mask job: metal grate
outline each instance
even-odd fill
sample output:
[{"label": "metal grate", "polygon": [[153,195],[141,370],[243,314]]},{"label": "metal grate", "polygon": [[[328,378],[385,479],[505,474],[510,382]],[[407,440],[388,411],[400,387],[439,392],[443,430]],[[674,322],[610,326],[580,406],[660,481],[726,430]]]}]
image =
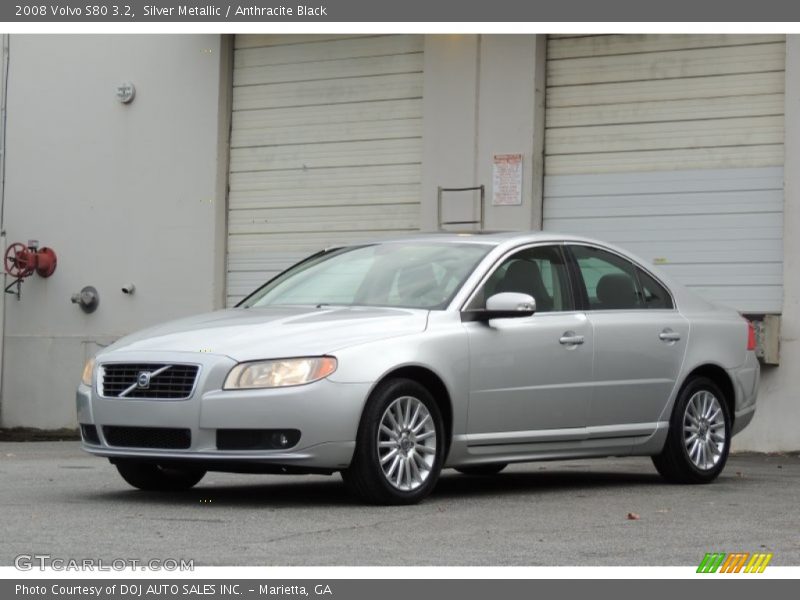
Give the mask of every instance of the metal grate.
[{"label": "metal grate", "polygon": [[191,444],[191,433],[190,429],[172,428],[113,426],[103,426],[103,434],[108,445],[120,447],[135,448],[178,449],[188,449]]},{"label": "metal grate", "polygon": [[155,363],[126,364],[117,363],[103,364],[101,380],[102,389],[101,394],[107,397],[142,398],[183,399],[190,397],[193,390],[199,369],[197,365]]}]

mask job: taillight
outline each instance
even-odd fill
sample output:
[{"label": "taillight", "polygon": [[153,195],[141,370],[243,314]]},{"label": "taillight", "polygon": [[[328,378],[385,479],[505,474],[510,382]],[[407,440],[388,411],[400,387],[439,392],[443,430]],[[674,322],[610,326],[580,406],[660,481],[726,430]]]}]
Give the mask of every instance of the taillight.
[{"label": "taillight", "polygon": [[756,348],[756,340],[755,329],[753,323],[749,320],[745,319],[747,323],[748,330],[747,345],[747,351],[754,351]]}]

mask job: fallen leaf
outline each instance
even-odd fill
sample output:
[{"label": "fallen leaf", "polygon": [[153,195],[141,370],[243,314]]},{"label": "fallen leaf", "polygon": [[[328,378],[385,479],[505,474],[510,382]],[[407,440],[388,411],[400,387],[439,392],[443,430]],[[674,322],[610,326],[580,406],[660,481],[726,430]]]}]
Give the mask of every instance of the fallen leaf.
[{"label": "fallen leaf", "polygon": [[640,515],[636,513],[630,512],[627,515],[627,519],[630,520],[640,520]]}]

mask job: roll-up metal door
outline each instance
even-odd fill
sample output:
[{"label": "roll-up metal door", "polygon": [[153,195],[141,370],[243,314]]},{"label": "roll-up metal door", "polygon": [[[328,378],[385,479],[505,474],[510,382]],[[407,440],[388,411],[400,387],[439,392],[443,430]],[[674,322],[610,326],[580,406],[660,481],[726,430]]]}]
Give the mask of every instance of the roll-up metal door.
[{"label": "roll-up metal door", "polygon": [[312,252],[331,246],[419,229],[421,162],[423,36],[417,35],[358,36],[336,35],[239,35],[235,40],[228,215],[227,301],[230,306],[272,276]]},{"label": "roll-up metal door", "polygon": [[785,37],[774,35],[604,35],[600,36],[550,36],[548,42],[545,147],[544,228],[589,235],[618,244],[655,263],[704,296],[749,313],[777,313],[782,309],[783,150]]}]

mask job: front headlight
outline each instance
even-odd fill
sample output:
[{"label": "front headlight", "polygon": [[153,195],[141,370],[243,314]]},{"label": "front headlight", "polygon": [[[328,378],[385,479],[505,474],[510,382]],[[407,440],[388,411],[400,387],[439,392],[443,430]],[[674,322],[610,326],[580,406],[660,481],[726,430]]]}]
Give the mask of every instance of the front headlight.
[{"label": "front headlight", "polygon": [[334,357],[321,357],[294,358],[241,363],[232,369],[225,380],[224,389],[246,389],[269,388],[302,385],[328,377],[336,370],[337,362]]},{"label": "front headlight", "polygon": [[95,358],[90,358],[85,364],[83,371],[81,380],[84,385],[91,387],[92,385],[92,379],[95,362]]}]

